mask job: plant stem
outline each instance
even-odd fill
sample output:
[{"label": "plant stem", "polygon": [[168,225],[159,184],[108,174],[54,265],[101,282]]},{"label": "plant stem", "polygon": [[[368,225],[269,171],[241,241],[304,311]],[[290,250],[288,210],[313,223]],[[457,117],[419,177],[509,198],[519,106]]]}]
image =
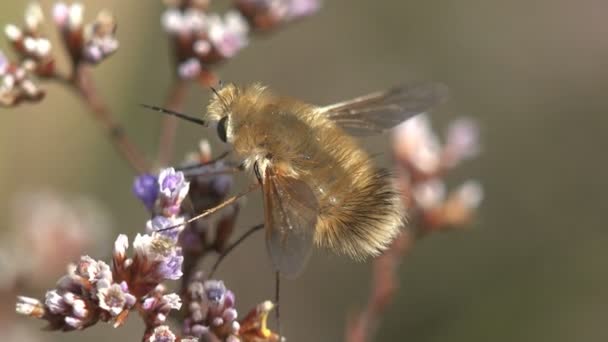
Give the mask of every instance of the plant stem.
[{"label": "plant stem", "polygon": [[104,128],[114,146],[135,172],[140,173],[146,172],[150,170],[150,166],[143,154],[130,140],[126,134],[123,128],[114,118],[111,111],[105,103],[100,97],[92,79],[90,71],[85,64],[77,64],[74,69],[73,75],[70,77],[58,75],[55,78],[70,86],[75,91],[79,94],[81,98],[88,106],[91,110],[94,117]]}]

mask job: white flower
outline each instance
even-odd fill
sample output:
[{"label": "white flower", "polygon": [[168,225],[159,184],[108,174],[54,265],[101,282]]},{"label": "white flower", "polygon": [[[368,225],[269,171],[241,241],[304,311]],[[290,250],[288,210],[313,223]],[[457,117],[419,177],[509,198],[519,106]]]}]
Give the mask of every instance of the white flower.
[{"label": "white flower", "polygon": [[31,31],[37,31],[37,30],[44,19],[43,11],[39,3],[35,2],[31,2],[26,8],[24,18],[26,27]]},{"label": "white flower", "polygon": [[123,260],[126,254],[126,251],[129,245],[129,241],[127,236],[124,234],[120,234],[115,241],[114,246],[114,255],[119,257]]},{"label": "white flower", "polygon": [[133,306],[136,300],[134,296],[128,293],[128,289],[125,282],[119,284],[113,284],[108,287],[100,289],[97,295],[99,300],[99,307],[107,311],[113,316],[117,316],[123,311]]},{"label": "white flower", "polygon": [[415,116],[396,127],[394,135],[395,143],[397,151],[403,153],[410,163],[419,170],[426,173],[432,173],[439,167],[441,160],[441,146],[437,137],[430,126],[430,121],[426,113]]},{"label": "white flower", "polygon": [[224,21],[217,15],[209,17],[209,28],[208,32],[209,38],[212,44],[222,56],[227,58],[232,57],[240,50],[248,44],[248,39],[249,25],[239,12],[235,11],[231,11],[226,14]]},{"label": "white flower", "polygon": [[437,179],[433,179],[422,183],[416,184],[412,191],[413,193],[413,197],[416,202],[418,206],[425,210],[433,209],[441,205],[445,198],[446,192],[446,187],[444,183]]},{"label": "white flower", "polygon": [[19,296],[18,298],[17,296],[16,313],[23,315],[35,315],[38,311],[42,310],[42,304],[39,300],[29,297]]},{"label": "white flower", "polygon": [[148,341],[151,342],[172,342],[176,341],[176,336],[171,331],[169,327],[165,325],[163,325],[155,328],[152,335],[149,337]]},{"label": "white flower", "polygon": [[482,201],[484,196],[483,187],[479,182],[473,180],[469,180],[462,184],[456,192],[457,197],[466,207],[470,209],[474,209],[478,208]]}]

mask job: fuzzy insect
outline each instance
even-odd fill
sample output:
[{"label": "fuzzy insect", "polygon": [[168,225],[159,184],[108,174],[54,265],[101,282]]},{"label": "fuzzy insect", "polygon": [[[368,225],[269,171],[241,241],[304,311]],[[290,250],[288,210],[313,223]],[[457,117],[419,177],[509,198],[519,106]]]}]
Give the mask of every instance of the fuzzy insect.
[{"label": "fuzzy insect", "polygon": [[381,133],[415,115],[426,112],[446,98],[446,88],[440,84],[415,82],[328,106],[315,106],[292,98],[280,96],[258,84],[242,87],[230,84],[216,91],[208,106],[203,122],[217,121],[217,129],[220,139],[232,145],[247,170],[254,172],[263,189],[265,224],[267,248],[275,269],[285,276],[294,277],[300,273],[309,258],[313,244],[359,260],[381,253],[404,225],[405,211],[399,192],[393,187],[390,173],[376,167],[369,156],[358,144],[354,137]]}]

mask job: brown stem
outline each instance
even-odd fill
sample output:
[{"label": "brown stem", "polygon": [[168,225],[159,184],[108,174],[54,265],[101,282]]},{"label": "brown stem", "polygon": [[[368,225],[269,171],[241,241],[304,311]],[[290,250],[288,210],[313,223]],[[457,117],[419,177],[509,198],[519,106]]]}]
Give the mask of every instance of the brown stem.
[{"label": "brown stem", "polygon": [[[161,132],[158,149],[158,155],[157,159],[158,165],[166,165],[171,161],[174,150],[175,140],[178,123],[177,118],[172,116],[164,116],[161,125]],[[181,111],[183,107],[189,84],[187,81],[181,80],[176,78],[170,88],[165,104],[165,108],[175,111]]]},{"label": "brown stem", "polygon": [[56,79],[68,85],[77,92],[92,111],[95,118],[104,128],[115,147],[121,155],[137,173],[141,173],[149,171],[150,167],[143,154],[129,139],[125,133],[123,127],[114,119],[110,110],[100,97],[94,83],[93,83],[90,71],[86,65],[80,64],[74,68],[74,72],[71,77],[56,75]]},{"label": "brown stem", "polygon": [[345,340],[348,342],[365,342],[370,340],[374,333],[380,316],[386,309],[393,299],[398,286],[397,269],[403,256],[409,251],[413,244],[415,237],[413,232],[403,231],[392,243],[390,247],[380,256],[375,259],[373,263],[372,288],[367,304],[363,311],[350,318],[347,323]]}]

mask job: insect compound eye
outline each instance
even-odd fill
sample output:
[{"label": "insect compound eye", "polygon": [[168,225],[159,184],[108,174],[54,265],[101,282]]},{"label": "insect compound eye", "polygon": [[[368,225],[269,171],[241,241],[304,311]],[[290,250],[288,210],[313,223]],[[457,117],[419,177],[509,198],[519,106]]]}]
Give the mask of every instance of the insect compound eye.
[{"label": "insect compound eye", "polygon": [[219,121],[217,125],[217,132],[220,139],[225,143],[227,142],[227,131],[226,133],[227,126],[226,128],[228,116],[226,116],[219,120]]}]

